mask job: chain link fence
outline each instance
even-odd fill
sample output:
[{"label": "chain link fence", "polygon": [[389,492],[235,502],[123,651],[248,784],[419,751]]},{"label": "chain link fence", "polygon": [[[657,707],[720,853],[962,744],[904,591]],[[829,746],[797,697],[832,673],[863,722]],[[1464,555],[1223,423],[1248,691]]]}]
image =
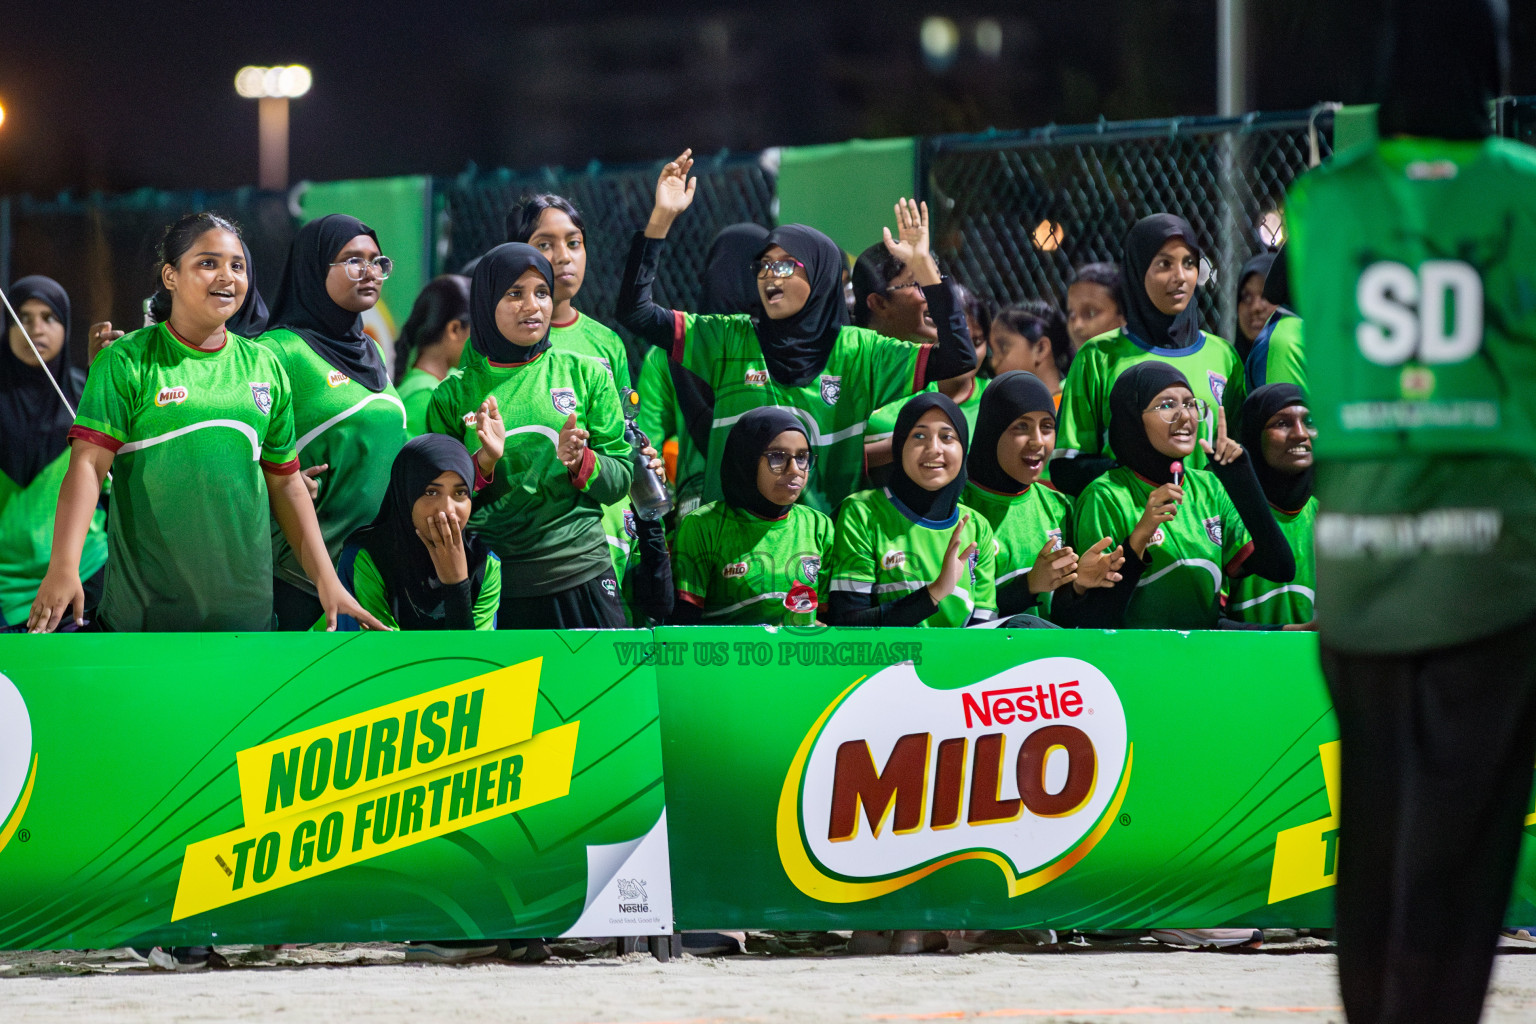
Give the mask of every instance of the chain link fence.
[{"label": "chain link fence", "polygon": [[[1118,262],[1124,233],[1141,216],[1163,210],[1188,218],[1215,275],[1200,297],[1204,322],[1229,339],[1235,324],[1235,273],[1245,260],[1277,240],[1278,212],[1291,180],[1332,149],[1333,110],[1321,105],[1308,111],[1215,118],[1110,123],[925,139],[919,148],[919,182],[935,216],[935,249],[946,269],[980,295],[999,304],[1039,297],[1060,305],[1074,266],[1101,260]],[[260,287],[271,296],[297,223],[286,194],[244,189],[220,193],[141,191],[121,196],[0,199],[0,278],[39,272],[57,278],[74,298],[76,355],[84,360],[84,327],[97,319],[136,327],[142,301],[152,290],[153,247],[163,227],[184,212],[210,208],[237,219],[245,229]],[[572,199],[587,222],[588,266],[580,307],[599,320],[612,323],[619,282],[632,233],[645,225],[662,160],[651,164],[566,170],[471,172],[435,182],[435,272],[452,271],[504,240],[506,214],[522,195],[551,191]],[[681,309],[696,306],[709,245],[720,228],[742,221],[776,224],[777,150],[751,154],[722,153],[697,159],[698,191],[692,209],[676,224],[657,286],[657,300]],[[1536,97],[1502,99],[1497,117],[1502,134],[1536,144]]]},{"label": "chain link fence", "polygon": [[1000,304],[1039,298],[1062,307],[1073,268],[1094,261],[1119,262],[1125,233],[1139,218],[1158,211],[1179,214],[1190,222],[1213,274],[1200,294],[1202,321],[1229,339],[1235,320],[1235,276],[1244,261],[1277,242],[1284,193],[1294,177],[1331,152],[1332,109],[1321,107],[1309,111],[1241,117],[1109,123],[980,136],[944,136],[927,139],[922,147],[920,174],[935,214],[935,251],[953,274],[980,295]]},{"label": "chain link fence", "polygon": [[[612,324],[620,280],[633,233],[645,227],[664,160],[648,164],[570,172],[554,169],[528,175],[505,170],[483,175],[469,174],[434,188],[440,199],[439,272],[454,271],[506,239],[504,219],[522,197],[549,191],[563,196],[574,204],[584,219],[588,262],[579,304],[584,313]],[[670,231],[668,251],[656,284],[657,302],[681,309],[695,309],[702,287],[705,257],[717,232],[732,223],[753,222],[770,227],[775,225],[777,154],[771,149],[761,154],[696,157],[692,173],[699,181],[692,206]]]}]

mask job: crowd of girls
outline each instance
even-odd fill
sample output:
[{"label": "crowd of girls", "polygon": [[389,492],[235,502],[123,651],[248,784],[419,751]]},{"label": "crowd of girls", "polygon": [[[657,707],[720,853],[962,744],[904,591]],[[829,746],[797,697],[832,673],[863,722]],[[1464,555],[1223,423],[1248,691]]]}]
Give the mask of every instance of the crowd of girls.
[{"label": "crowd of girls", "polygon": [[[70,364],[70,298],[49,278],[23,277],[8,292],[17,311],[0,354],[0,622],[10,629],[207,630],[606,628],[657,623],[1156,628],[1307,628],[1312,620],[1311,422],[1302,380],[1265,372],[1278,353],[1299,353],[1299,320],[1281,292],[1284,261],[1259,253],[1237,280],[1238,347],[1199,324],[1200,245],[1186,220],[1161,212],[1131,227],[1120,262],[1079,267],[1059,305],[1036,298],[995,309],[946,276],[931,254],[927,206],[900,199],[890,228],[855,260],[811,226],[730,225],[711,245],[698,310],[666,309],[651,294],[669,231],[695,196],[688,151],[659,175],[653,212],[633,237],[619,289],[618,318],[640,349],[580,310],[588,245],[581,211],[556,194],[526,198],[506,217],[507,242],[422,289],[393,349],[393,373],[362,323],[392,269],[384,239],[352,216],[323,216],[298,230],[270,306],[259,295],[238,227],[209,212],[179,219],[161,240],[151,324],[129,334],[94,325],[88,376]],[[672,513],[641,495],[652,473],[670,486]]]}]

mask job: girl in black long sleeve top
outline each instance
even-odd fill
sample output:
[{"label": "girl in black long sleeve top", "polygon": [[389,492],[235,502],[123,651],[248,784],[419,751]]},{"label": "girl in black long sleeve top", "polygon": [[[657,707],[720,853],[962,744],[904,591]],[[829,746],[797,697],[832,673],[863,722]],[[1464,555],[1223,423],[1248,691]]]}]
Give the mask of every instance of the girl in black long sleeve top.
[{"label": "girl in black long sleeve top", "polygon": [[702,316],[663,308],[650,297],[665,237],[673,221],[692,201],[694,183],[687,178],[692,162],[687,151],[662,171],[650,220],[632,244],[619,297],[618,318],[630,331],[669,352],[673,360],[702,377],[715,393],[714,418],[709,436],[704,501],[721,499],[720,468],[726,434],[733,423],[752,408],[774,406],[789,409],[803,422],[819,469],[802,502],[828,514],[858,486],[863,467],[862,429],[872,410],[925,388],[930,382],[962,375],[975,367],[975,356],[964,314],[929,253],[927,209],[905,200],[898,204],[899,239],[886,232],[889,250],[913,268],[939,332],[936,345],[916,345],[848,325],[842,286],[842,251],[821,232],[795,224],[773,230],[755,265],[763,315]]}]

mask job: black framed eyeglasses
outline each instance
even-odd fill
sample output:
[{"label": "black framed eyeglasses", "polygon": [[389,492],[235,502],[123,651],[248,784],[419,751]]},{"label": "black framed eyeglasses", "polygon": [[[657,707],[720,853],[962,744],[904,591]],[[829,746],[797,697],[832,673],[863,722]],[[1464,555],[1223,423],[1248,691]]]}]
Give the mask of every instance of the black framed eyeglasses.
[{"label": "black framed eyeglasses", "polygon": [[769,469],[776,474],[783,473],[792,459],[798,469],[802,471],[808,471],[815,461],[815,454],[809,450],[793,453],[777,449],[763,451],[762,458],[767,461]]},{"label": "black framed eyeglasses", "polygon": [[791,257],[774,260],[754,260],[749,264],[752,274],[757,277],[769,276],[782,279],[792,277],[796,267],[804,268],[804,264]]}]

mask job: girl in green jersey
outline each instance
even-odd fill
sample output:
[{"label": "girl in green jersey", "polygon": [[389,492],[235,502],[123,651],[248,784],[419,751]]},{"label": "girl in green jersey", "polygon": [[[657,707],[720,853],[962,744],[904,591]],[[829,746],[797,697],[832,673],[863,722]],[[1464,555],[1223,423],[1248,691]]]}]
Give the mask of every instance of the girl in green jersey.
[{"label": "girl in green jersey", "polygon": [[296,459],[288,377],[272,351],[225,329],[248,292],[243,246],[234,225],[210,213],[184,216],[169,228],[160,246],[160,283],[170,309],[166,320],[116,340],[93,363],[73,428],[70,463],[59,494],[52,557],[27,623],[33,632],[53,631],[70,608],[78,625],[85,599],[78,569],[87,532],[109,470],[115,469],[109,531],[110,558],[97,623],[104,629],[123,631],[258,631],[271,629],[273,613],[269,515],[314,583],[328,626],[347,613],[371,630],[384,627],[340,585]]},{"label": "girl in green jersey", "polygon": [[965,461],[968,433],[967,422],[953,401],[939,393],[923,393],[910,400],[900,413],[891,439],[897,456],[886,488],[852,494],[839,509],[829,574],[830,622],[837,625],[962,626],[995,619],[994,579],[995,537],[985,518],[959,502],[966,483]]},{"label": "girl in green jersey", "polygon": [[627,497],[633,473],[619,400],[608,373],[596,361],[553,346],[549,338],[554,275],[548,260],[535,247],[507,242],[485,254],[476,267],[471,288],[472,345],[479,357],[435,390],[427,415],[428,430],[474,443],[476,410],[493,397],[510,428],[502,458],[491,462],[483,450],[476,455],[480,473],[490,481],[477,495],[472,524],[509,569],[503,580],[498,628],[619,628],[624,624],[618,581],[602,523],[603,507]]},{"label": "girl in green jersey", "polygon": [[[390,465],[406,439],[406,410],[389,379],[379,345],[363,331],[362,314],[375,306],[393,264],[381,254],[374,230],[351,216],[331,214],[308,223],[295,235],[273,305],[272,323],[259,341],[281,359],[292,389],[297,452],[333,562],[350,533],[369,522],[378,508],[388,482]],[[308,630],[320,612],[317,595],[280,530],[273,528],[274,602],[280,630]]]},{"label": "girl in green jersey", "polygon": [[1293,629],[1313,628],[1316,578],[1312,537],[1319,504],[1313,494],[1313,443],[1317,434],[1302,390],[1292,383],[1274,383],[1258,388],[1245,399],[1239,422],[1239,438],[1246,451],[1259,454],[1252,464],[1278,525],[1288,540],[1296,562],[1296,575],[1290,583],[1278,583],[1250,573],[1232,584],[1226,612],[1234,621]]},{"label": "girl in green jersey", "polygon": [[1111,392],[1109,434],[1118,459],[1117,466],[1093,481],[1078,500],[1074,519],[1075,535],[1123,539],[1126,554],[1120,580],[1108,589],[1094,589],[1073,605],[1065,624],[1103,628],[1217,628],[1221,616],[1220,595],[1232,581],[1250,572],[1284,583],[1295,575],[1295,559],[1271,513],[1245,450],[1227,437],[1225,413],[1218,409],[1215,442],[1199,440],[1208,458],[1209,470],[1183,468],[1197,444],[1197,425],[1209,411],[1177,368],[1158,360],[1135,365],[1119,376]]},{"label": "girl in green jersey", "polygon": [[[18,628],[24,623],[48,566],[57,495],[67,468],[68,432],[73,421],[69,405],[78,406],[86,373],[69,365],[70,301],[63,287],[48,277],[28,276],[15,282],[7,294],[20,322],[10,324],[5,344],[0,345],[0,627]],[[100,597],[107,552],[104,514],[98,511],[92,515],[79,567],[88,594],[87,607],[93,611]]]},{"label": "girl in green jersey", "polygon": [[843,287],[844,257],[839,247],[822,233],[799,224],[777,227],[753,264],[764,315],[703,316],[663,308],[650,299],[664,240],[674,220],[692,203],[696,181],[687,177],[693,161],[686,151],[662,170],[650,219],[632,245],[618,302],[619,319],[631,330],[704,379],[714,391],[715,403],[706,468],[705,500],[719,499],[721,458],[728,428],[753,407],[776,406],[792,410],[805,428],[819,468],[802,500],[826,513],[858,485],[863,468],[863,430],[871,411],[936,381],[968,374],[976,364],[964,314],[930,254],[926,207],[903,200],[897,207],[900,240],[887,235],[887,247],[916,273],[940,335],[935,345],[912,344],[849,325]]},{"label": "girl in green jersey", "polygon": [[623,341],[613,330],[577,310],[573,303],[584,282],[588,258],[583,217],[567,198],[552,194],[542,194],[523,199],[506,217],[507,241],[530,244],[549,261],[554,274],[553,310],[550,332],[551,345],[599,362],[619,389],[632,387],[627,350]]},{"label": "girl in green jersey", "polygon": [[1073,548],[1069,500],[1040,479],[1055,443],[1056,417],[1054,397],[1045,382],[1024,371],[1008,371],[995,378],[982,398],[975,436],[967,457],[968,482],[961,498],[966,506],[976,509],[992,527],[997,554],[995,569],[997,608],[1001,617],[1030,612],[1048,616],[1054,599],[1065,598],[1064,588],[1082,594],[1094,587],[1107,587],[1121,579],[1118,569],[1124,560],[1123,550],[1106,535],[1079,558]]},{"label": "girl in green jersey", "polygon": [[[1211,410],[1221,407],[1228,386],[1242,390],[1242,365],[1229,342],[1200,330],[1198,288],[1201,254],[1192,227],[1182,217],[1159,213],[1139,220],[1126,235],[1123,260],[1124,326],[1114,332],[1091,339],[1079,349],[1066,378],[1060,408],[1060,431],[1050,476],[1054,484],[1071,495],[1080,494],[1090,480],[1109,469],[1118,455],[1108,435],[1110,394],[1117,377],[1129,367],[1154,359],[1176,366],[1190,384],[1194,397]],[[1197,427],[1201,440],[1214,437],[1215,421],[1210,414]],[[1202,448],[1191,452],[1191,466],[1198,469],[1206,464]]]},{"label": "girl in green jersey", "polygon": [[[372,523],[355,532],[348,541],[339,564],[339,577],[364,607],[392,628],[412,630],[495,629],[501,586],[501,561],[468,527],[476,471],[474,461],[460,440],[427,433],[408,442],[395,458],[385,498]],[[500,432],[481,435],[488,458],[499,458],[505,438]],[[336,627],[343,630],[359,628],[350,616],[341,616]]]},{"label": "girl in green jersey", "polygon": [[[804,594],[812,610],[797,613],[808,617],[824,605],[821,567],[832,546],[833,524],[824,514],[797,503],[812,469],[813,454],[801,422],[787,409],[753,409],[733,425],[727,440],[722,470],[723,500],[702,506],[680,523],[673,559],[677,597],[671,622],[678,624],[782,625],[797,599]],[[813,604],[807,591],[819,594]]]},{"label": "girl in green jersey", "polygon": [[407,415],[407,432],[414,437],[425,432],[425,414],[433,391],[460,362],[470,332],[469,279],[460,275],[446,274],[435,278],[421,290],[395,343],[394,381]]}]

